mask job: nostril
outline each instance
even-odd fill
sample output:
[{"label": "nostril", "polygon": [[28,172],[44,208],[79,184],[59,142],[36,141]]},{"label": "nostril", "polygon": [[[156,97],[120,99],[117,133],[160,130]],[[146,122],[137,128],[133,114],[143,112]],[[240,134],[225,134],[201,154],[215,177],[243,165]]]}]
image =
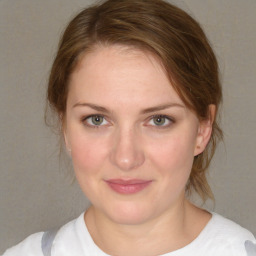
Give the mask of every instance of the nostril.
[{"label": "nostril", "polygon": [[137,168],[142,165],[144,161],[144,157],[142,152],[137,152],[133,154],[118,154],[118,153],[113,156],[112,157],[112,163],[118,167],[120,169],[125,171],[129,171]]},{"label": "nostril", "polygon": [[141,149],[131,148],[115,148],[111,153],[110,159],[112,163],[112,164],[116,165],[119,169],[126,171],[132,170],[137,168],[144,163],[144,154],[142,150]]}]

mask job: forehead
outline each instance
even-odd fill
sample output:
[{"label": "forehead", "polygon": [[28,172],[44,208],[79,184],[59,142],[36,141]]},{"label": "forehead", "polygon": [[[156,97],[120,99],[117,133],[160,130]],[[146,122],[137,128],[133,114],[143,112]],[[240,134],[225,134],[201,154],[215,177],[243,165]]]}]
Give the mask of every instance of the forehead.
[{"label": "forehead", "polygon": [[120,44],[110,45],[97,44],[88,51],[81,55],[80,59],[73,72],[70,77],[72,77],[83,69],[91,70],[95,71],[95,68],[100,71],[105,70],[103,71],[109,72],[111,68],[113,69],[114,65],[119,65],[121,70],[122,69],[127,72],[127,66],[132,63],[137,66],[145,66],[145,64],[151,63],[151,66],[154,66],[154,68],[162,73],[164,72],[164,68],[162,67],[161,60],[156,56],[152,53],[144,49],[133,46],[119,45]]},{"label": "forehead", "polygon": [[85,54],[81,59],[71,76],[69,92],[68,98],[72,98],[78,101],[83,99],[86,100],[94,100],[98,97],[103,102],[108,100],[118,100],[122,99],[122,102],[138,102],[145,100],[149,100],[157,104],[162,101],[174,101],[177,103],[183,103],[173,88],[163,68],[161,63],[158,59],[148,52],[133,48],[124,46],[114,45],[116,46],[99,46],[89,53]]}]

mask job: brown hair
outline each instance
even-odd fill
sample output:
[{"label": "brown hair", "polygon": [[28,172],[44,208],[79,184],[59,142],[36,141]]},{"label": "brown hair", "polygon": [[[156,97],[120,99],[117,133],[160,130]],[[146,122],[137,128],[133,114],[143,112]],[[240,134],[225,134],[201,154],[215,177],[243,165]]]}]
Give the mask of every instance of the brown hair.
[{"label": "brown hair", "polygon": [[[81,56],[99,44],[109,45],[118,44],[131,46],[148,51],[159,58],[174,88],[189,109],[194,111],[200,120],[209,118],[209,104],[215,104],[217,114],[222,98],[221,86],[219,80],[217,60],[209,43],[203,31],[198,23],[184,11],[162,0],[109,0],[100,4],[85,9],[76,16],[68,25],[61,39],[56,57],[53,64],[48,85],[48,101],[51,108],[61,116],[65,115],[69,83],[69,79]],[[211,138],[204,152],[195,157],[190,177],[185,191],[189,192],[193,189],[199,194],[204,201],[209,197],[214,198],[206,178],[206,172],[216,148],[216,142],[222,138],[222,132],[215,119],[213,121],[213,128]]]}]

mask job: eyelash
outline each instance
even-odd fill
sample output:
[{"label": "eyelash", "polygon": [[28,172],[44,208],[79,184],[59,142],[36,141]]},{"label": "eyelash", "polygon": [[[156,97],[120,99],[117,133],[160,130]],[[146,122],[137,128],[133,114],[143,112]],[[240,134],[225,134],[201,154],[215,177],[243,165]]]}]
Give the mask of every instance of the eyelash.
[{"label": "eyelash", "polygon": [[164,118],[166,122],[167,120],[168,124],[160,125],[153,125],[151,126],[157,129],[162,129],[169,128],[173,123],[174,125],[175,121],[172,117],[165,115],[154,115],[149,118],[149,122],[153,121],[155,117],[156,118]]},{"label": "eyelash", "polygon": [[104,115],[96,114],[95,115],[91,115],[81,118],[82,123],[86,126],[90,128],[96,128],[96,129],[101,127],[106,125],[104,125],[98,124],[100,125],[93,124],[89,124],[88,121],[90,118],[96,117],[103,118],[103,122],[106,121],[104,122],[108,122],[105,117]]},{"label": "eyelash", "polygon": [[[172,117],[165,115],[154,115],[150,117],[149,118],[146,126],[151,126],[157,129],[162,129],[169,128],[175,121]],[[96,114],[95,115],[91,115],[84,117],[81,118],[81,122],[86,126],[90,128],[97,128],[95,129],[102,127],[107,126],[109,125],[103,124],[104,125],[100,124],[99,125],[93,124],[89,124],[88,121],[90,118],[97,117],[102,118],[104,123],[104,121],[109,123],[104,115]],[[152,123],[155,118],[163,118],[169,122],[168,124],[161,125],[157,125],[149,124],[152,120]]]}]

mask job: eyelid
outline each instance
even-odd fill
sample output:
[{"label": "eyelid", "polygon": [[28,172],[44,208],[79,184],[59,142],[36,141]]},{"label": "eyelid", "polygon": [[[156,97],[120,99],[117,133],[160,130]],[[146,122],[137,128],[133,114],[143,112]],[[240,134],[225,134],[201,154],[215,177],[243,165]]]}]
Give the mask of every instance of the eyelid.
[{"label": "eyelid", "polygon": [[[81,122],[86,126],[90,128],[98,128],[106,126],[109,126],[110,122],[109,122],[107,117],[105,115],[99,114],[92,114],[84,116],[81,118]],[[86,121],[90,118],[95,117],[96,117],[96,116],[101,117],[109,124],[102,124],[98,125],[90,124]]]},{"label": "eyelid", "polygon": [[[173,124],[174,122],[175,124],[175,119],[172,117],[167,115],[161,114],[157,114],[153,115],[148,118],[147,125],[150,126],[154,127],[155,128],[162,129],[167,128]],[[158,125],[160,126],[151,124],[148,123],[154,119],[155,118],[163,118],[167,119],[169,123],[164,125]]]}]

